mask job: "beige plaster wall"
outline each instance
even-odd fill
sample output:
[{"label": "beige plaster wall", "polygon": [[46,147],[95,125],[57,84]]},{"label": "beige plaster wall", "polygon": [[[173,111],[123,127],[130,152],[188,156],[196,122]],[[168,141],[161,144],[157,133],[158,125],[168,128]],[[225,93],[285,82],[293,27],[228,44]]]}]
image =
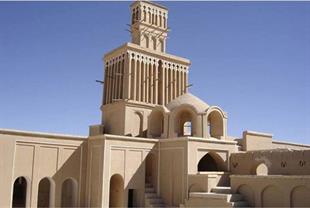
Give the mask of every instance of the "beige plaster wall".
[{"label": "beige plaster wall", "polygon": [[231,185],[233,193],[240,193],[244,196],[251,206],[260,207],[310,207],[310,175],[304,176],[271,176],[235,175],[231,175]]},{"label": "beige plaster wall", "polygon": [[185,198],[187,195],[187,140],[177,139],[161,139],[159,144],[160,152],[159,159],[160,157],[160,164],[159,168],[160,174],[160,192],[159,190],[160,195],[164,201],[168,206],[178,206],[183,203]]},{"label": "beige plaster wall", "polygon": [[11,206],[12,188],[14,160],[15,144],[15,139],[11,138],[10,136],[4,135],[0,135],[0,171],[0,185],[1,183],[0,190],[0,207],[4,207]]},{"label": "beige plaster wall", "polygon": [[[129,137],[104,134],[106,135],[91,137],[89,138],[90,142],[89,147],[90,151],[96,150],[102,152],[102,156],[91,157],[89,158],[90,170],[88,170],[88,174],[87,181],[88,187],[87,200],[88,206],[92,205],[107,207],[109,206],[110,182],[111,177],[116,174],[120,175],[124,183],[124,192],[122,202],[123,206],[127,206],[128,200],[128,189],[134,189],[136,194],[135,199],[136,206],[144,206],[145,173],[145,160],[147,155],[151,153],[155,155],[155,164],[158,152],[156,145],[158,139],[150,139]],[[157,179],[152,183],[156,184],[158,179],[157,173],[155,171],[153,178]],[[100,177],[93,177],[93,172],[97,172]],[[91,154],[96,154],[96,152],[92,152]]]},{"label": "beige plaster wall", "polygon": [[272,143],[272,135],[270,134],[263,133],[251,131],[244,131],[243,134],[242,147],[243,151],[260,150],[271,149],[273,148]]},{"label": "beige plaster wall", "polygon": [[6,179],[0,189],[0,196],[6,196],[6,198],[0,202],[5,206],[11,206],[12,202],[13,185],[16,178],[21,177],[25,177],[27,181],[27,185],[26,206],[37,207],[38,186],[41,179],[48,177],[54,185],[54,196],[51,197],[51,205],[56,206],[60,206],[61,200],[61,190],[62,184],[66,179],[71,178],[75,180],[78,184],[77,193],[77,205],[82,206],[84,205],[85,185],[85,176],[86,161],[84,156],[87,150],[85,140],[80,137],[57,135],[51,134],[33,133],[17,131],[0,131],[0,135],[1,147],[7,149],[0,152],[0,157],[3,158],[8,157],[8,159],[5,163],[6,167],[1,172],[1,178]]}]

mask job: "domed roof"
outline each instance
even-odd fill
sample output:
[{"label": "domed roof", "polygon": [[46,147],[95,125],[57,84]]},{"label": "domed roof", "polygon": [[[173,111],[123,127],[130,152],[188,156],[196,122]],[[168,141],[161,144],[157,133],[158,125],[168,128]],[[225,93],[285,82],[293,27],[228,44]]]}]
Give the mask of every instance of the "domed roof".
[{"label": "domed roof", "polygon": [[209,107],[209,105],[197,97],[191,94],[191,93],[187,93],[180,96],[173,100],[165,106],[170,110],[170,111],[177,107],[185,104],[191,106],[196,109],[196,110],[198,113],[202,113],[206,111]]}]

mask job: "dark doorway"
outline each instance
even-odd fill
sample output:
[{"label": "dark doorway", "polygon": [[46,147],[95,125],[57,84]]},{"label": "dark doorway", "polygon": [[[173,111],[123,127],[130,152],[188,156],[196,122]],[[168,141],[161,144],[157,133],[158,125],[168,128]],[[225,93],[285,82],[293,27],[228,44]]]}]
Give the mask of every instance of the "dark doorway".
[{"label": "dark doorway", "polygon": [[128,207],[134,207],[134,189],[129,189],[128,192]]},{"label": "dark doorway", "polygon": [[209,154],[207,154],[199,161],[198,165],[198,169],[199,173],[201,171],[219,171],[219,169],[215,159],[208,153]]},{"label": "dark doorway", "polygon": [[24,177],[20,177],[16,179],[14,183],[13,194],[12,208],[13,207],[26,207],[26,203],[27,189],[27,182],[25,178]]}]

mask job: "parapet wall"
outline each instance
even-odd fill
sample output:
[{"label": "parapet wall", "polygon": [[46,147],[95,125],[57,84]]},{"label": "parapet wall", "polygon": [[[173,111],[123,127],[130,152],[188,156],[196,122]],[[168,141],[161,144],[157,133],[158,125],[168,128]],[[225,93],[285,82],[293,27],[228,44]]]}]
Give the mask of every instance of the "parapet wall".
[{"label": "parapet wall", "polygon": [[252,151],[241,153],[232,153],[230,159],[230,165],[232,174],[247,175],[254,175],[256,171],[256,167],[263,162],[268,168],[268,175],[310,175],[310,150],[299,150],[277,149],[273,150],[268,150]]}]

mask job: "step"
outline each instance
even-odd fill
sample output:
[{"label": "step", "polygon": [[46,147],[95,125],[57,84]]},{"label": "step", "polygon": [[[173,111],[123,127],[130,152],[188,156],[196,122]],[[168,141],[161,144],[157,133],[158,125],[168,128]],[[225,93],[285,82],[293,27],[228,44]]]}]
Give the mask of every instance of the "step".
[{"label": "step", "polygon": [[249,207],[249,206],[248,202],[244,201],[240,201],[236,202],[230,202],[230,205],[233,207]]},{"label": "step", "polygon": [[211,192],[218,193],[231,194],[231,187],[218,186],[213,188],[212,187]]},{"label": "step", "polygon": [[151,204],[150,207],[166,207],[165,204],[161,203],[157,204]]},{"label": "step", "polygon": [[155,192],[153,193],[145,193],[146,198],[150,199],[151,198],[157,198],[158,197],[156,193]]},{"label": "step", "polygon": [[224,200],[228,202],[238,202],[243,200],[243,196],[240,194],[224,194],[220,193],[204,192],[191,192],[190,195],[190,197],[195,198],[206,198],[219,199]]},{"label": "step", "polygon": [[150,204],[163,204],[163,203],[162,199],[158,197],[159,198],[154,198],[148,199],[148,200]]},{"label": "step", "polygon": [[155,192],[154,188],[147,188],[147,186],[145,189],[145,193],[155,193]]}]

